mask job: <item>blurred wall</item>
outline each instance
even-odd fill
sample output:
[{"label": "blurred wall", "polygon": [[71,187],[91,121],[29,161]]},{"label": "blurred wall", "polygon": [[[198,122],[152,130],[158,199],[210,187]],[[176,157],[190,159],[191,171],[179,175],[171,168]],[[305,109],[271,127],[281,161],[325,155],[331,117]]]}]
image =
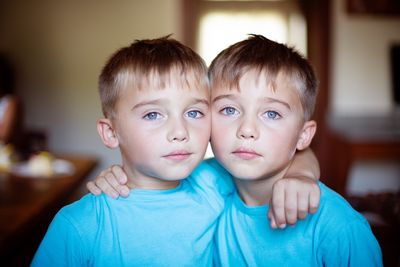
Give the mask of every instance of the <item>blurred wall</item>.
[{"label": "blurred wall", "polygon": [[361,115],[381,115],[390,112],[394,107],[394,102],[392,98],[392,91],[389,51],[390,45],[394,43],[400,43],[400,17],[380,16],[349,14],[346,11],[346,0],[332,0],[332,41],[331,68],[332,72],[331,79],[331,107],[333,114],[338,116]]},{"label": "blurred wall", "polygon": [[173,33],[176,39],[182,40],[180,0],[122,0],[116,1],[96,0],[80,1],[76,0],[64,1],[37,0],[33,1],[11,0],[2,0],[0,4],[0,51],[8,53],[16,65],[18,82],[17,91],[25,104],[26,123],[30,128],[47,130],[49,141],[49,147],[51,151],[62,153],[78,153],[98,156],[101,160],[100,169],[120,161],[118,150],[110,150],[104,147],[96,131],[96,119],[102,115],[97,90],[97,79],[101,69],[107,58],[118,48],[130,44],[134,39],[153,38]]},{"label": "blurred wall", "polygon": [[[349,14],[346,10],[346,0],[333,0],[331,8],[332,16],[331,61],[330,116],[335,117],[364,116],[383,116],[394,112],[399,117],[400,106],[396,107],[392,95],[393,88],[390,65],[390,46],[395,43],[400,44],[400,16],[392,16]],[[361,195],[373,191],[393,191],[400,190],[400,167],[398,161],[372,160],[370,161],[356,161],[351,169],[347,187],[348,194]]]}]

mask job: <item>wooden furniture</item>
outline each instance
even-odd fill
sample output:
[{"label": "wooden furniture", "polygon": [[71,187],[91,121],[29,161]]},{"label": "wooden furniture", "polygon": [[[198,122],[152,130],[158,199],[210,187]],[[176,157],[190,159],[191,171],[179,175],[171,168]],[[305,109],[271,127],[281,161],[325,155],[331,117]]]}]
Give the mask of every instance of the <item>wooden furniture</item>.
[{"label": "wooden furniture", "polygon": [[63,206],[67,204],[68,197],[76,190],[96,164],[96,159],[78,156],[64,156],[60,158],[70,161],[74,165],[75,169],[74,173],[66,176],[49,178],[25,178],[19,177],[9,174],[0,174],[0,257],[2,260],[2,266],[20,266],[27,265],[31,259],[51,220],[59,209]]},{"label": "wooden furniture", "polygon": [[331,123],[331,127],[333,134],[331,161],[333,172],[333,177],[334,181],[332,186],[338,192],[344,196],[346,195],[346,187],[350,169],[353,163],[357,160],[394,160],[400,162],[400,118],[399,114],[392,114],[392,115],[376,117],[358,117],[334,118]]}]

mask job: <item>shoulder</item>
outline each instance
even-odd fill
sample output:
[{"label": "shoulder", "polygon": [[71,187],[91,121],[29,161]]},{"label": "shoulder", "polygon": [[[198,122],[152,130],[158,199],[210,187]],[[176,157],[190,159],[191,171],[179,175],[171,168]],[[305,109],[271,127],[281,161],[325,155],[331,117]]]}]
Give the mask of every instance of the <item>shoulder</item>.
[{"label": "shoulder", "polygon": [[320,243],[319,250],[319,254],[323,256],[325,262],[333,263],[333,265],[338,265],[340,261],[351,266],[381,266],[381,250],[368,222],[363,215],[358,212],[341,196],[320,182],[321,194],[321,201],[319,211],[315,214],[318,221],[316,228],[317,237]]},{"label": "shoulder", "polygon": [[202,187],[209,187],[214,190],[216,190],[223,195],[233,193],[234,187],[231,175],[213,158],[210,159],[203,160],[199,165],[192,173],[189,180],[190,181],[195,183]]},{"label": "shoulder", "polygon": [[333,237],[343,235],[339,238],[345,238],[345,236],[358,236],[365,235],[374,238],[369,224],[365,217],[357,211],[340,195],[320,182],[321,194],[320,208],[315,215],[318,221],[318,228],[320,228],[320,233],[327,237]]},{"label": "shoulder", "polygon": [[341,221],[346,224],[352,221],[363,223],[367,223],[366,219],[350,205],[350,203],[346,201],[343,197],[336,192],[331,189],[321,182],[319,184],[321,191],[321,198],[320,205],[321,215],[325,216],[329,216],[333,220]]},{"label": "shoulder", "polygon": [[205,160],[204,159],[203,163],[208,165],[209,167],[210,168],[217,173],[221,175],[231,176],[227,170],[214,158],[210,158]]},{"label": "shoulder", "polygon": [[211,158],[209,159],[203,160],[195,169],[192,174],[197,175],[212,175],[216,176],[225,175],[229,176],[229,174],[218,162],[215,158]]},{"label": "shoulder", "polygon": [[108,209],[109,205],[106,204],[111,201],[110,198],[103,194],[99,196],[95,196],[89,193],[77,201],[62,208],[58,213],[56,217],[60,220],[67,222],[72,225],[76,228],[81,228],[90,225],[96,224],[96,220],[104,213],[104,209]]},{"label": "shoulder", "polygon": [[215,210],[219,213],[221,212],[225,202],[226,197],[234,192],[235,188],[231,177],[222,167],[218,166],[215,160],[211,159],[212,160],[206,160],[200,163],[199,165],[185,181],[193,188],[194,192],[200,196],[206,199]]}]

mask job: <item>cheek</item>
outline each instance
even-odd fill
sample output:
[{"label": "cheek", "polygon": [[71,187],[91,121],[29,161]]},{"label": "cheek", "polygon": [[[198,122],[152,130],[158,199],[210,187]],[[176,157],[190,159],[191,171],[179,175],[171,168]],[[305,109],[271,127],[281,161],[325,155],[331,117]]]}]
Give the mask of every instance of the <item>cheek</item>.
[{"label": "cheek", "polygon": [[216,156],[221,157],[221,153],[225,150],[229,143],[230,138],[229,137],[229,133],[231,133],[225,126],[221,126],[221,124],[217,123],[213,123],[211,131],[211,144],[213,151]]},{"label": "cheek", "polygon": [[221,134],[222,130],[224,127],[215,119],[212,120],[211,129],[211,139],[212,141],[216,141],[220,139],[221,138]]},{"label": "cheek", "polygon": [[264,137],[264,144],[260,146],[268,148],[269,152],[270,153],[274,153],[282,155],[287,155],[284,157],[291,157],[293,153],[296,149],[297,139],[293,134],[293,130],[288,129],[287,131],[282,131],[276,132],[272,130],[264,132],[265,139]]},{"label": "cheek", "polygon": [[211,126],[208,124],[201,128],[197,129],[194,131],[193,131],[196,143],[197,145],[201,147],[204,146],[206,147],[207,146],[210,139],[211,133]]},{"label": "cheek", "polygon": [[129,147],[141,147],[145,144],[153,144],[154,142],[158,142],[160,134],[159,131],[149,129],[148,125],[139,120],[130,120],[126,119],[124,123],[120,123],[118,129],[118,137],[120,144]]}]

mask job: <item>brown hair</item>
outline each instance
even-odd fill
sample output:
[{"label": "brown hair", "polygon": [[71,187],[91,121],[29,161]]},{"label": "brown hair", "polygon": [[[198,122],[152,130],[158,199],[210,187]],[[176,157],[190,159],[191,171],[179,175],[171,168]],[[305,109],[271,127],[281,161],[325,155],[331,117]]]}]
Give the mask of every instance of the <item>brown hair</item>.
[{"label": "brown hair", "polygon": [[266,72],[270,83],[272,84],[272,88],[274,88],[275,80],[279,72],[283,71],[292,81],[298,90],[303,108],[304,112],[304,116],[306,120],[310,119],[313,113],[315,105],[317,92],[317,80],[313,69],[309,62],[301,55],[292,48],[268,39],[260,35],[252,35],[247,39],[239,42],[227,48],[218,54],[218,55],[212,62],[209,69],[209,76],[212,87],[217,86],[228,86],[228,88],[234,88],[239,89],[239,82],[242,76],[249,70],[255,69],[261,72]]},{"label": "brown hair", "polygon": [[113,54],[101,71],[99,79],[99,90],[103,114],[107,117],[113,117],[115,106],[121,91],[128,83],[134,89],[141,90],[150,85],[157,88],[161,89],[165,88],[172,79],[178,79],[181,85],[186,85],[190,88],[199,88],[201,89],[209,87],[207,73],[207,68],[201,57],[188,47],[166,35],[166,37],[155,39],[137,40],[127,47],[123,47]]}]

